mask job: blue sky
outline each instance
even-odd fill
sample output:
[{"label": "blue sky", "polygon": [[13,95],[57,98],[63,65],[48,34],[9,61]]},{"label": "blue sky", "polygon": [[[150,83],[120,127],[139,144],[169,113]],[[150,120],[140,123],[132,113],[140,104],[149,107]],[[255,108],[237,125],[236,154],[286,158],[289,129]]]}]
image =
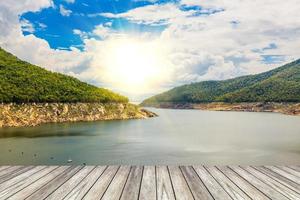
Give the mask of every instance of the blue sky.
[{"label": "blue sky", "polygon": [[[33,34],[38,37],[44,39],[49,42],[51,48],[64,48],[68,49],[72,46],[78,46],[80,49],[83,42],[79,36],[73,33],[73,29],[77,29],[86,32],[92,32],[95,26],[100,24],[111,23],[111,28],[119,31],[137,34],[144,32],[160,33],[164,29],[165,25],[160,25],[156,26],[132,23],[125,19],[113,19],[101,16],[92,16],[99,13],[112,13],[116,14],[125,12],[132,9],[149,5],[162,4],[169,2],[177,2],[173,0],[161,0],[156,2],[124,0],[93,0],[87,1],[81,0],[77,0],[72,3],[62,0],[56,0],[54,3],[54,7],[44,9],[39,12],[31,12],[25,13],[19,18],[27,20],[35,26],[36,28]],[[68,16],[63,16],[60,12],[60,6],[63,6],[66,10],[70,10],[72,13]],[[23,30],[24,36],[33,33]],[[200,9],[197,7],[191,7],[189,8],[181,8],[184,9]],[[41,28],[39,24],[46,25],[46,28]]]},{"label": "blue sky", "polygon": [[269,70],[296,59],[300,58],[300,7],[299,0],[289,0],[285,1],[277,0],[232,0],[228,1],[220,0],[79,0],[14,0],[14,1],[0,1],[0,46],[22,59],[50,70],[70,75],[100,87],[105,87],[129,96],[132,101],[139,100],[179,85],[206,80],[222,80],[248,74],[254,74]]}]

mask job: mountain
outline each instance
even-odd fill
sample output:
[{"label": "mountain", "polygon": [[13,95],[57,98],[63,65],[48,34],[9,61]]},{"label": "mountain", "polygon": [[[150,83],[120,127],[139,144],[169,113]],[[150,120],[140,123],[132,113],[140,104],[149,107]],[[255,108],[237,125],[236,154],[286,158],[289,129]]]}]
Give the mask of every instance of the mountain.
[{"label": "mountain", "polygon": [[163,103],[198,103],[221,102],[235,103],[246,102],[300,102],[300,59],[267,72],[254,75],[250,75],[221,81],[205,81],[176,87],[170,90],[147,99],[142,102],[141,105],[146,106],[158,106]]},{"label": "mountain", "polygon": [[128,98],[115,93],[106,89],[96,87],[86,83],[82,82],[75,78],[58,73],[48,71],[44,69],[21,60],[11,54],[0,48],[0,102],[4,103],[8,103],[12,102],[17,103],[28,103],[33,102],[37,103],[48,102],[95,102],[104,103],[111,102],[126,103],[128,102]]}]

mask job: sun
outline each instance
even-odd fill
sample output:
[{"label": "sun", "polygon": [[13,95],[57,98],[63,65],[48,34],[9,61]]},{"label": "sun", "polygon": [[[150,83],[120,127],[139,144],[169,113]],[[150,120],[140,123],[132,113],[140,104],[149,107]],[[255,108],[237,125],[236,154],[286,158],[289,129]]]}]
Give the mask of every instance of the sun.
[{"label": "sun", "polygon": [[133,91],[138,92],[143,90],[154,85],[160,78],[164,73],[163,55],[160,48],[156,44],[152,42],[148,42],[135,40],[131,39],[122,39],[115,42],[108,46],[106,52],[105,64],[107,69],[107,74],[113,83],[118,87],[126,90],[129,92]]}]

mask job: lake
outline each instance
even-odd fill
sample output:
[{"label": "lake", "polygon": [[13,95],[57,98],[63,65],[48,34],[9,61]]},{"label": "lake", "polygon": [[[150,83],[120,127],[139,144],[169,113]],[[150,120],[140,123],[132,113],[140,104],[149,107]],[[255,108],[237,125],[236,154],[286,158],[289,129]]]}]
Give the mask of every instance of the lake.
[{"label": "lake", "polygon": [[237,164],[246,165],[250,164],[261,165],[300,164],[300,117],[271,113],[227,112],[189,110],[155,109],[149,109],[157,113],[159,117],[143,120],[111,121],[87,122],[55,124],[47,124],[35,127],[19,128],[0,128],[0,165],[32,164],[36,165],[47,164],[67,164],[67,159],[73,159],[72,164],[102,165],[123,164],[140,164],[147,165],[160,164],[179,165],[197,164],[218,165]]}]

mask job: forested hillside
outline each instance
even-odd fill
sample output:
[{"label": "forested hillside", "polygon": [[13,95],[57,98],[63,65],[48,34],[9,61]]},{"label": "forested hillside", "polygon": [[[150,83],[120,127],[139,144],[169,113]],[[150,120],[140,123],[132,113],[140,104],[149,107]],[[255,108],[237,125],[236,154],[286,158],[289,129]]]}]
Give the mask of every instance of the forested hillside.
[{"label": "forested hillside", "polygon": [[222,81],[206,81],[180,86],[158,95],[152,97],[142,102],[142,105],[147,106],[157,105],[168,102],[175,103],[197,103],[220,102],[300,102],[300,59],[293,62],[270,71],[254,75],[245,76]]},{"label": "forested hillside", "polygon": [[75,78],[58,73],[51,72],[44,69],[21,60],[11,54],[0,48],[0,102],[5,103],[15,102],[16,103],[41,102],[100,102],[104,103],[109,102],[121,102],[123,103],[128,102],[128,98],[115,93],[106,89],[96,87],[86,83],[82,82]]}]

